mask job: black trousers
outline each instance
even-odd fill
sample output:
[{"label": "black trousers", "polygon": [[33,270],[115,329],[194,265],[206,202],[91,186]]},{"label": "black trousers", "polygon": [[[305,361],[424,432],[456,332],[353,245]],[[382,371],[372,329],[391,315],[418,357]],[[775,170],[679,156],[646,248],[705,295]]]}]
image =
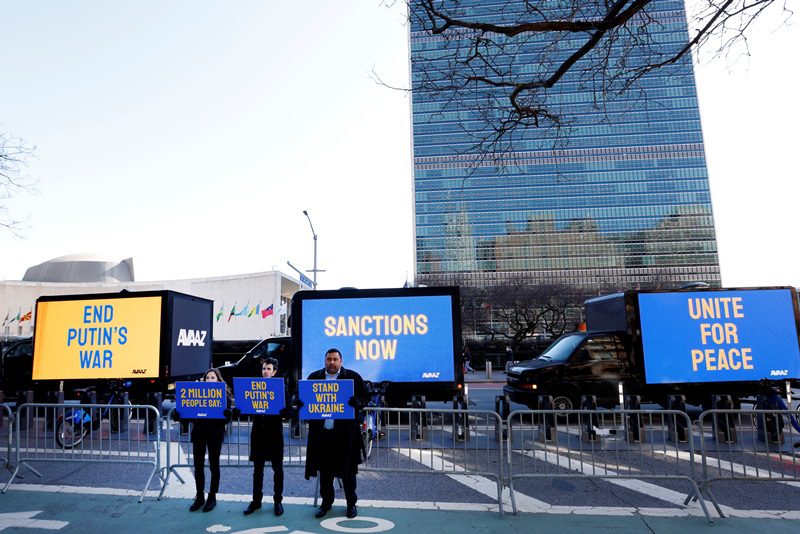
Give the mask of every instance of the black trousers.
[{"label": "black trousers", "polygon": [[[273,501],[277,503],[282,502],[282,496],[284,483],[283,459],[282,455],[275,455],[270,460],[273,472]],[[253,502],[261,502],[263,497],[263,482],[264,476],[265,460],[254,460],[253,485]]]},{"label": "black trousers", "polygon": [[[335,476],[332,471],[323,468],[319,471],[320,493],[322,499],[321,508],[330,509],[333,504],[335,496],[334,485],[334,480]],[[348,507],[356,504],[357,500],[356,488],[357,486],[356,473],[349,473],[341,478]]]},{"label": "black trousers", "polygon": [[220,433],[219,435],[195,435],[192,437],[193,441],[193,449],[195,477],[196,487],[197,493],[203,493],[205,485],[205,477],[204,462],[206,451],[208,449],[209,466],[211,477],[209,493],[217,493],[219,489],[220,477],[220,456],[224,434]]}]

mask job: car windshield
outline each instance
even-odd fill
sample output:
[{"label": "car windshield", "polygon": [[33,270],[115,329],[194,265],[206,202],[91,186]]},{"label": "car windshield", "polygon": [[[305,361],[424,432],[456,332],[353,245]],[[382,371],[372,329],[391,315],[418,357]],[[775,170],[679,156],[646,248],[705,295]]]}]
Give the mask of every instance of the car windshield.
[{"label": "car windshield", "polygon": [[269,341],[262,341],[254,347],[243,356],[242,361],[248,358],[261,359],[275,352],[281,347],[281,343]]},{"label": "car windshield", "polygon": [[539,357],[539,359],[562,362],[567,360],[573,353],[583,340],[584,336],[580,334],[570,334],[561,337],[549,346]]}]

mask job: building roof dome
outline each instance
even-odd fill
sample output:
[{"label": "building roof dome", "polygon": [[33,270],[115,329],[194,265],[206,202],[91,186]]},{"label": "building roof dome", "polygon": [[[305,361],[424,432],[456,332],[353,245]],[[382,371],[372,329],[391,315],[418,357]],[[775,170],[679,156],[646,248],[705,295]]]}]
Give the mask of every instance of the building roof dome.
[{"label": "building roof dome", "polygon": [[37,282],[102,283],[127,282],[134,282],[133,258],[117,260],[99,254],[81,253],[58,257],[28,268],[22,281]]}]

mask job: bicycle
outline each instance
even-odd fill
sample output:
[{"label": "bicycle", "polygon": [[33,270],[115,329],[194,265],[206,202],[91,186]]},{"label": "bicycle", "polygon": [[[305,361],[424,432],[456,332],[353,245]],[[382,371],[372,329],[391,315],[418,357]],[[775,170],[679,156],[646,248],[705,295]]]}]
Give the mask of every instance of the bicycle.
[{"label": "bicycle", "polygon": [[[362,437],[365,459],[369,458],[371,454],[374,440],[379,439],[384,436],[383,425],[384,414],[379,410],[366,410],[362,424]],[[381,382],[380,386],[376,388],[370,381],[365,381],[365,385],[370,395],[370,400],[366,407],[375,408],[386,408],[385,396],[389,382],[385,381]]]},{"label": "bicycle", "polygon": [[[55,440],[62,449],[70,449],[80,445],[89,432],[99,430],[102,419],[108,419],[112,431],[118,431],[122,425],[123,413],[128,421],[132,420],[133,409],[112,408],[112,406],[123,404],[124,391],[131,387],[131,381],[120,382],[110,381],[108,397],[104,407],[100,408],[100,413],[96,414],[97,408],[71,407],[64,409],[64,413],[58,417],[55,432]],[[75,391],[80,396],[88,396],[92,391],[96,391],[96,386]],[[126,401],[124,404],[131,405],[131,401]]]},{"label": "bicycle", "polygon": [[[793,410],[787,406],[778,389],[768,382],[761,382],[761,392],[757,400],[753,406],[753,410],[772,410],[785,412],[779,416],[776,414],[772,415],[764,414],[756,418],[756,427],[773,441],[778,441],[779,434],[781,434],[786,423],[788,421],[800,436],[800,405]],[[794,444],[794,448],[800,448],[800,440]]]}]

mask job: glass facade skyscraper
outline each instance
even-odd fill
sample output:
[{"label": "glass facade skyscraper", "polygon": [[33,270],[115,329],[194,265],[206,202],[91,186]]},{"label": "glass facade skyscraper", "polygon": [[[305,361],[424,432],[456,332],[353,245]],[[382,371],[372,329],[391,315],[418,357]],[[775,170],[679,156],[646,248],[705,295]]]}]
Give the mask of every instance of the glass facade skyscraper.
[{"label": "glass facade skyscraper", "polygon": [[[414,168],[416,277],[420,283],[432,279],[476,286],[500,284],[521,276],[550,283],[564,283],[585,287],[665,287],[693,281],[721,284],[716,241],[694,75],[690,56],[646,75],[631,90],[607,100],[581,73],[580,64],[547,94],[547,105],[567,121],[561,131],[563,143],[554,139],[551,130],[530,127],[516,131],[509,149],[492,155],[474,150],[475,140],[490,132],[480,88],[469,94],[427,90],[423,81],[431,78],[432,67],[458,54],[458,38],[430,34],[413,18],[410,26]],[[688,42],[685,8],[681,0],[655,0],[647,12],[658,21],[651,28],[654,46]],[[529,77],[550,67],[536,61],[545,46],[553,47],[552,37],[526,37],[514,57],[502,58],[504,48],[498,48],[499,64]],[[515,18],[515,2],[458,1],[459,17],[501,24]],[[622,41],[610,49],[610,55],[629,54],[631,65],[637,60]],[[569,44],[571,37],[566,34],[559,43]],[[529,3],[518,0],[520,12]]]}]

